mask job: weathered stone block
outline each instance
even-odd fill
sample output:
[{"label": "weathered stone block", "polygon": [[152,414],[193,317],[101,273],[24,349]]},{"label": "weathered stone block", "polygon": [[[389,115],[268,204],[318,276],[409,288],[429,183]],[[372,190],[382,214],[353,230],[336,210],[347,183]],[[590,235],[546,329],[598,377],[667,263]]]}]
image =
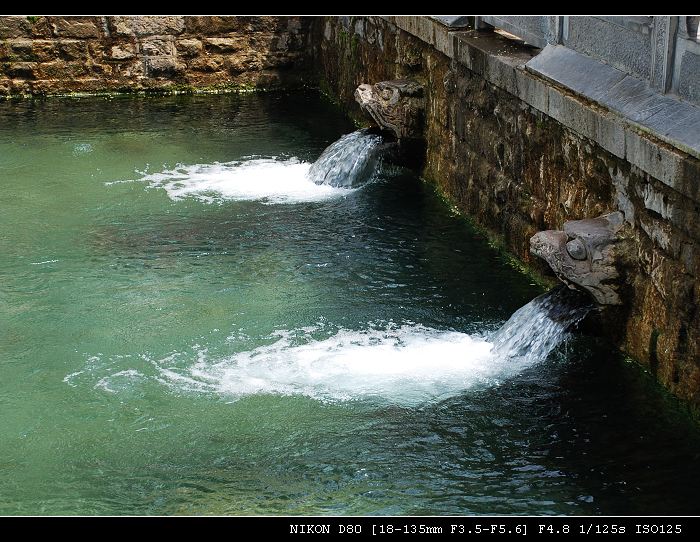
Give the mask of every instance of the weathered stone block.
[{"label": "weathered stone block", "polygon": [[8,40],[6,44],[15,61],[29,60],[33,60],[33,48],[32,46],[33,40],[29,39],[18,39],[14,40]]},{"label": "weathered stone block", "polygon": [[688,156],[652,141],[645,135],[630,129],[625,132],[627,160],[631,162],[647,173],[656,178],[686,196],[692,198],[695,202],[700,202],[697,184],[689,181],[687,174],[691,174],[690,179],[693,179],[693,169],[697,159]]},{"label": "weathered stone block", "polygon": [[517,95],[517,76],[515,67],[502,59],[494,56],[488,56],[485,69],[487,78],[491,83],[504,90],[514,95]]},{"label": "weathered stone block", "polygon": [[435,48],[449,58],[454,58],[454,44],[453,33],[448,31],[447,27],[441,25],[437,27],[433,27],[433,35],[432,40]]},{"label": "weathered stone block", "polygon": [[50,17],[50,23],[53,33],[56,37],[75,38],[83,39],[88,38],[96,38],[101,36],[100,24],[98,18],[90,17]]},{"label": "weathered stone block", "polygon": [[134,58],[136,54],[136,45],[127,43],[123,44],[112,46],[109,53],[109,57],[113,60],[125,60]]},{"label": "weathered stone block", "polygon": [[601,113],[596,117],[596,130],[594,140],[600,144],[604,149],[616,156],[622,158],[626,157],[626,143],[625,128],[619,123],[615,117]]},{"label": "weathered stone block", "polygon": [[183,63],[178,61],[172,57],[151,57],[146,59],[146,65],[148,73],[152,75],[169,77],[181,74],[186,70],[187,66]]},{"label": "weathered stone block", "polygon": [[696,279],[700,277],[700,248],[695,244],[687,242],[681,245],[681,251],[680,260],[684,267],[684,272],[696,278]]},{"label": "weathered stone block", "polygon": [[33,42],[33,56],[35,60],[39,62],[50,61],[54,59],[58,56],[58,51],[55,40],[41,40],[35,39]]},{"label": "weathered stone block", "polygon": [[681,60],[678,78],[678,91],[679,95],[688,100],[700,105],[700,88],[697,82],[698,73],[700,73],[700,55],[686,51]]},{"label": "weathered stone block", "polygon": [[282,19],[282,17],[269,16],[261,16],[257,17],[241,17],[241,20],[245,22],[245,26],[241,30],[244,32],[276,32],[280,30]]},{"label": "weathered stone block", "polygon": [[638,221],[640,227],[645,232],[652,242],[654,246],[659,247],[673,257],[678,257],[680,252],[680,240],[679,236],[674,234],[672,226],[669,223],[644,216],[638,213],[639,218]]},{"label": "weathered stone block", "polygon": [[203,49],[203,45],[200,39],[189,38],[176,41],[176,49],[178,54],[185,57],[193,57],[197,56],[202,53]]},{"label": "weathered stone block", "polygon": [[93,40],[82,40],[81,43],[87,48],[87,56],[91,57],[94,59],[103,59],[108,57],[111,46],[115,44],[116,40],[111,39],[107,40],[103,39],[95,39]]},{"label": "weathered stone block", "polygon": [[109,64],[105,64],[92,62],[88,65],[82,64],[89,69],[89,73],[101,77],[108,77],[112,74],[113,70],[113,66]]},{"label": "weathered stone block", "polygon": [[541,80],[534,77],[528,73],[523,69],[515,69],[517,96],[526,103],[544,113],[548,112],[549,103],[548,98],[548,94],[545,83]]},{"label": "weathered stone block", "polygon": [[692,200],[696,202],[700,201],[700,160],[691,158],[688,158],[681,164],[682,170],[677,190],[686,195]]},{"label": "weathered stone block", "polygon": [[547,45],[541,52],[526,64],[526,69],[559,85],[571,89],[580,94],[596,100],[605,97],[615,85],[625,77],[625,73],[614,69],[608,66],[602,66],[596,60],[559,45]]},{"label": "weathered stone block", "polygon": [[179,35],[185,30],[185,17],[177,16],[115,16],[109,18],[110,29],[114,34],[124,36],[173,35]]},{"label": "weathered stone block", "polygon": [[2,16],[0,19],[0,40],[4,37],[11,38],[15,37],[48,38],[53,37],[52,30],[49,24],[48,17],[36,16],[16,16],[6,17]]},{"label": "weathered stone block", "polygon": [[11,93],[14,95],[31,95],[35,82],[22,78],[17,79],[11,79]]},{"label": "weathered stone block", "polygon": [[243,30],[246,26],[245,17],[227,16],[211,16],[207,17],[197,16],[189,16],[185,18],[185,30],[187,34],[206,35],[217,35],[226,34]]},{"label": "weathered stone block", "polygon": [[649,34],[635,31],[615,25],[612,31],[608,22],[596,17],[571,17],[569,21],[568,36],[565,40],[565,45],[569,45],[574,49],[594,58],[605,59],[607,63],[620,69],[627,70],[644,79],[648,79],[650,75],[651,51],[651,38]]},{"label": "weathered stone block", "polygon": [[485,72],[487,59],[485,53],[481,50],[472,46],[466,35],[460,33],[457,35],[456,50],[454,52],[456,60],[461,64],[473,72],[480,75]]},{"label": "weathered stone block", "polygon": [[8,16],[2,18],[0,21],[0,39],[27,37],[32,36],[32,23],[24,16]]},{"label": "weathered stone block", "polygon": [[549,87],[548,92],[549,96],[548,113],[550,116],[581,135],[590,139],[594,140],[597,133],[597,113],[574,98],[565,94],[555,87]]},{"label": "weathered stone block", "polygon": [[16,79],[35,79],[36,75],[37,63],[33,62],[16,62],[11,64],[6,68],[5,73],[9,76]]},{"label": "weathered stone block", "polygon": [[261,60],[254,56],[249,56],[243,57],[235,56],[224,59],[223,66],[229,73],[234,75],[259,70],[264,67]]},{"label": "weathered stone block", "polygon": [[142,54],[146,56],[172,56],[176,54],[174,40],[174,36],[160,36],[156,37],[149,37],[142,40],[140,49]]},{"label": "weathered stone block", "polygon": [[90,72],[89,66],[82,62],[67,62],[60,60],[53,62],[43,63],[38,66],[37,73],[37,78],[42,79],[62,79],[80,77],[89,74]]},{"label": "weathered stone block", "polygon": [[224,69],[225,58],[217,55],[218,56],[204,56],[196,58],[188,64],[191,70],[202,72],[217,72]]},{"label": "weathered stone block", "polygon": [[140,60],[126,60],[112,65],[112,74],[116,77],[123,79],[125,84],[131,83],[135,80],[140,83],[141,78],[144,77],[146,72],[144,62]]},{"label": "weathered stone block", "polygon": [[241,36],[242,37],[214,38],[204,38],[203,42],[206,50],[214,52],[227,53],[239,51],[245,47],[247,41],[245,37]]},{"label": "weathered stone block", "polygon": [[[700,123],[700,107],[694,107],[694,114],[678,122],[673,126],[669,127],[665,126],[666,130],[658,132],[665,136],[680,149],[700,159],[700,131],[696,130]],[[653,129],[651,133],[656,133]]]},{"label": "weathered stone block", "polygon": [[433,24],[420,17],[395,16],[393,19],[394,23],[401,29],[411,34],[426,43],[433,45],[434,43]]},{"label": "weathered stone block", "polygon": [[652,283],[663,299],[668,301],[677,298],[684,299],[688,297],[689,291],[692,287],[692,278],[683,273],[682,269],[676,261],[656,253],[652,272],[650,276]]},{"label": "weathered stone block", "polygon": [[89,56],[88,49],[86,42],[82,40],[74,40],[70,39],[68,40],[59,40],[57,43],[57,49],[59,57],[65,60],[70,60],[85,59]]}]

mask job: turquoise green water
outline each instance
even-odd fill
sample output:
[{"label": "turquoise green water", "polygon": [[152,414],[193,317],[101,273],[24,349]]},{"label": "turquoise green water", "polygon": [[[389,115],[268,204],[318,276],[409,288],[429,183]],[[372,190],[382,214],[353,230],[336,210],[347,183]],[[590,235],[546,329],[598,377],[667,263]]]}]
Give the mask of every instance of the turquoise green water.
[{"label": "turquoise green water", "polygon": [[61,100],[0,103],[0,514],[654,514],[699,512],[693,489],[700,478],[698,432],[637,368],[625,363],[592,338],[579,338],[542,363],[496,365],[481,354],[487,338],[518,308],[540,293],[410,173],[390,170],[359,191],[310,186],[303,174],[325,147],[353,127],[314,94]]}]

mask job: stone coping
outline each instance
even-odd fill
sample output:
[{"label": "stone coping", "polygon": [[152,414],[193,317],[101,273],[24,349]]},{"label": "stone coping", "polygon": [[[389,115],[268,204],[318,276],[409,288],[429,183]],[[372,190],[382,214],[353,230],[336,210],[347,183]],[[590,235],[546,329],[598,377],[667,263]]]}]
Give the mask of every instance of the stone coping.
[{"label": "stone coping", "polygon": [[415,16],[385,16],[385,20],[420,39],[496,86],[518,97],[530,106],[555,119],[565,126],[597,143],[606,150],[639,168],[695,202],[700,201],[700,109],[683,101],[653,92],[644,82],[611,67],[561,46],[548,46],[542,50],[523,45],[520,41],[509,39],[497,33],[472,30],[454,30],[435,18]]},{"label": "stone coping", "polygon": [[647,130],[664,141],[696,157],[700,157],[700,108],[669,95],[661,94],[653,90],[643,81],[613,67],[560,45],[547,45],[542,52],[526,64],[527,69],[571,90],[577,94],[589,99],[622,116],[641,129]]},{"label": "stone coping", "polygon": [[473,26],[473,17],[468,16],[448,15],[434,15],[436,16],[431,16],[431,18],[453,29],[459,29],[468,27]]}]

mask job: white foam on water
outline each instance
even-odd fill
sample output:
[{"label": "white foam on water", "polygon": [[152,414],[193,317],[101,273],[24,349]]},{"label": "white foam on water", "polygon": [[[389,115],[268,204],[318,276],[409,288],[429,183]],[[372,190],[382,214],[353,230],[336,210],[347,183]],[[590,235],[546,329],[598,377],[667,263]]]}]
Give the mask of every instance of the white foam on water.
[{"label": "white foam on water", "polygon": [[74,383],[73,380],[74,379],[85,373],[84,369],[70,373],[63,378],[63,382],[71,386],[72,387],[77,387],[77,384]]},{"label": "white foam on water", "polygon": [[93,148],[91,144],[87,143],[79,143],[74,145],[73,150],[73,155],[78,156],[88,154],[92,152]]},{"label": "white foam on water", "polygon": [[146,377],[135,369],[128,369],[126,370],[120,371],[100,379],[94,386],[97,389],[101,389],[107,392],[115,394],[128,389],[133,388],[134,381],[141,381]]},{"label": "white foam on water", "polygon": [[[254,394],[301,395],[324,401],[341,401],[374,398],[402,405],[414,405],[455,396],[475,386],[493,386],[548,358],[551,352],[567,339],[569,326],[581,320],[588,311],[588,306],[565,306],[557,292],[550,292],[535,299],[514,313],[500,329],[486,337],[453,331],[437,330],[418,325],[405,325],[388,329],[342,330],[323,340],[314,339],[312,330],[280,331],[273,343],[220,359],[210,359],[205,348],[199,351],[196,362],[183,370],[172,363],[157,363],[160,381],[174,388],[213,392],[234,399]],[[298,339],[298,331],[304,331],[302,343]]]},{"label": "white foam on water", "polygon": [[151,188],[164,189],[172,200],[177,201],[187,198],[195,198],[206,203],[219,203],[229,200],[245,201],[256,200],[268,203],[297,203],[322,201],[344,196],[352,192],[351,189],[316,184],[306,176],[311,165],[294,158],[284,160],[271,158],[256,158],[248,160],[209,164],[179,165],[172,169],[145,175],[137,180],[147,182]]},{"label": "white foam on water", "polygon": [[276,342],[220,359],[210,359],[205,349],[200,351],[196,362],[183,370],[160,363],[159,380],[176,390],[214,393],[233,400],[255,394],[299,395],[330,402],[368,399],[379,399],[387,402],[409,406],[438,400],[453,396],[476,385],[492,385],[522,370],[528,364],[495,356],[492,344],[483,338],[453,331],[442,331],[419,326],[404,326],[391,330],[340,331],[333,336],[322,340],[311,340],[304,344],[295,344],[290,333],[280,332]]},{"label": "white foam on water", "polygon": [[[127,392],[148,382],[163,384],[176,392],[214,394],[232,401],[248,396],[262,394],[305,396],[322,401],[378,400],[387,403],[414,406],[455,396],[471,388],[494,386],[547,359],[551,352],[567,339],[569,326],[581,320],[589,310],[588,305],[568,304],[560,300],[561,294],[555,291],[540,296],[520,309],[498,330],[487,337],[408,324],[387,329],[339,330],[333,335],[319,339],[317,333],[324,331],[324,326],[279,331],[268,337],[269,343],[249,350],[218,358],[210,355],[206,348],[194,346],[190,352],[176,352],[158,360],[142,354],[135,368],[132,355],[118,356],[105,360],[100,356],[89,358],[85,368],[66,377],[64,381],[73,387],[87,380],[94,388],[113,393]],[[236,336],[231,336],[230,343],[236,345]]]}]

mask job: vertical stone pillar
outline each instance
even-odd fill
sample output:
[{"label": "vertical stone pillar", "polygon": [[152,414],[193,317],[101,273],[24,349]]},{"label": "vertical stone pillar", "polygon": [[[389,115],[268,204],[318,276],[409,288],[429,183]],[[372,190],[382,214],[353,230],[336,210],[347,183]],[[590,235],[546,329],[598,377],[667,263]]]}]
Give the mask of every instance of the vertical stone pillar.
[{"label": "vertical stone pillar", "polygon": [[546,16],[547,24],[547,28],[545,37],[548,43],[553,44],[558,44],[562,43],[562,21],[563,17],[557,16]]},{"label": "vertical stone pillar", "polygon": [[678,17],[662,16],[654,16],[653,21],[651,72],[650,83],[653,88],[663,93],[669,91],[671,87],[673,74],[673,64],[678,24]]},{"label": "vertical stone pillar", "polygon": [[484,31],[493,30],[494,27],[483,20],[483,17],[477,16],[475,16],[474,21],[474,23],[475,29]]},{"label": "vertical stone pillar", "polygon": [[559,43],[564,44],[569,38],[569,23],[570,16],[562,16],[560,23],[560,36],[559,34],[560,39]]}]

